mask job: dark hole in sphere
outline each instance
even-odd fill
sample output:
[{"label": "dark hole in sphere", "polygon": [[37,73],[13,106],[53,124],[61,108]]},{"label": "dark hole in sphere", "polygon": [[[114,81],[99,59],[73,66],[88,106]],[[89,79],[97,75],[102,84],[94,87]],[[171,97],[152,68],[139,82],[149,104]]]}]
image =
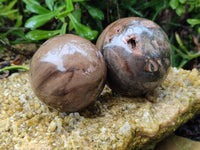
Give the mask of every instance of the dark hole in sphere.
[{"label": "dark hole in sphere", "polygon": [[128,45],[131,49],[133,49],[137,46],[136,45],[135,39],[132,38],[127,41]]},{"label": "dark hole in sphere", "polygon": [[150,67],[152,72],[155,71],[154,66],[151,62],[150,64]]}]

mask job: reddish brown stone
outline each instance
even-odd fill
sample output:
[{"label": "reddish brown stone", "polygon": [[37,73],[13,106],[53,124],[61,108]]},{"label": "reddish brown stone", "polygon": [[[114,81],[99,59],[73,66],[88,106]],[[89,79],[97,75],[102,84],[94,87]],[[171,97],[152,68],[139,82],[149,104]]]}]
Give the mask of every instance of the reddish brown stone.
[{"label": "reddish brown stone", "polygon": [[102,90],[104,86],[106,75],[106,69],[104,60],[99,50],[89,41],[81,37],[74,35],[69,34],[57,36],[45,42],[38,50],[33,57],[30,66],[30,77],[31,83],[33,90],[39,99],[51,107],[55,108],[60,111],[76,111],[81,109],[85,107],[95,100]]}]

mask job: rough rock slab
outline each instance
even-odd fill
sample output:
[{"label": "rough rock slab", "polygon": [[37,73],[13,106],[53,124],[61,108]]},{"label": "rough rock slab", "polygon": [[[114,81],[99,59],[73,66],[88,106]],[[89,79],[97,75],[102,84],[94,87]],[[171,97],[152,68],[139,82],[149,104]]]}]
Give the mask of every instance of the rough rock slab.
[{"label": "rough rock slab", "polygon": [[169,75],[162,85],[156,89],[154,93],[143,98],[131,98],[123,97],[111,93],[110,89],[105,88],[100,98],[88,107],[80,112],[70,113],[60,113],[55,110],[49,108],[37,99],[31,89],[29,84],[28,73],[18,73],[12,74],[9,78],[0,80],[0,149],[71,149],[100,149],[104,150],[109,149],[125,150],[130,149],[148,149],[148,147],[156,143],[176,130],[178,127],[196,114],[200,112],[200,76],[198,70],[186,71],[181,69],[171,68]]}]

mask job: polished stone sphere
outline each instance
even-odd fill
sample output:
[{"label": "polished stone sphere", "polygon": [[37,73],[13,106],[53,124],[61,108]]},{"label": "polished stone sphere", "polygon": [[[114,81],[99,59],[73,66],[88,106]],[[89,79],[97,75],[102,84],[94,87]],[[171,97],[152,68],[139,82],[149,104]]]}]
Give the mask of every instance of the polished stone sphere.
[{"label": "polished stone sphere", "polygon": [[92,101],[96,99],[101,92],[104,86],[106,77],[106,68],[105,63],[103,57],[101,53],[96,47],[96,46],[89,41],[79,36],[70,34],[60,35],[52,38],[46,41],[37,51],[34,55],[31,61],[30,66],[30,82],[33,90],[37,97],[43,102],[49,106],[58,110],[62,112],[71,112],[80,110],[84,108],[89,105]]},{"label": "polished stone sphere", "polygon": [[97,46],[103,54],[107,67],[107,80],[108,84],[112,90],[123,95],[132,96],[141,96],[153,91],[156,87],[160,85],[167,75],[171,64],[171,56],[172,58],[171,47],[168,38],[164,31],[155,23],[149,20],[143,18],[133,17],[129,17],[127,18],[119,19],[111,24],[104,30],[100,36],[97,41]]}]

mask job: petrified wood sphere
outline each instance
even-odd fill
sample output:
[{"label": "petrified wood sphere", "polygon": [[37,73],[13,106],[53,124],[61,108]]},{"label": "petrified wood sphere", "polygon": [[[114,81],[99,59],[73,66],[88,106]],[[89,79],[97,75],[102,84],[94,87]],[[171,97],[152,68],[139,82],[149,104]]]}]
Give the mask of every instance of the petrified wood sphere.
[{"label": "petrified wood sphere", "polygon": [[120,19],[114,22],[107,27],[100,36],[97,41],[97,46],[101,51],[103,55],[106,62],[107,68],[107,77],[108,85],[115,91],[124,95],[133,96],[140,96],[152,91],[154,89],[159,85],[160,85],[164,78],[167,76],[169,68],[171,65],[171,47],[167,36],[161,28],[155,23],[149,20],[141,18],[133,17],[128,18]]},{"label": "petrified wood sphere", "polygon": [[46,41],[38,50],[34,55],[31,62],[30,67],[30,80],[32,88],[37,97],[42,101],[51,107],[63,112],[68,112],[77,111],[85,107],[91,103],[99,95],[102,90],[104,86],[106,75],[106,68],[104,60],[99,50],[89,41],[81,37],[75,35],[69,34],[57,36]]}]

